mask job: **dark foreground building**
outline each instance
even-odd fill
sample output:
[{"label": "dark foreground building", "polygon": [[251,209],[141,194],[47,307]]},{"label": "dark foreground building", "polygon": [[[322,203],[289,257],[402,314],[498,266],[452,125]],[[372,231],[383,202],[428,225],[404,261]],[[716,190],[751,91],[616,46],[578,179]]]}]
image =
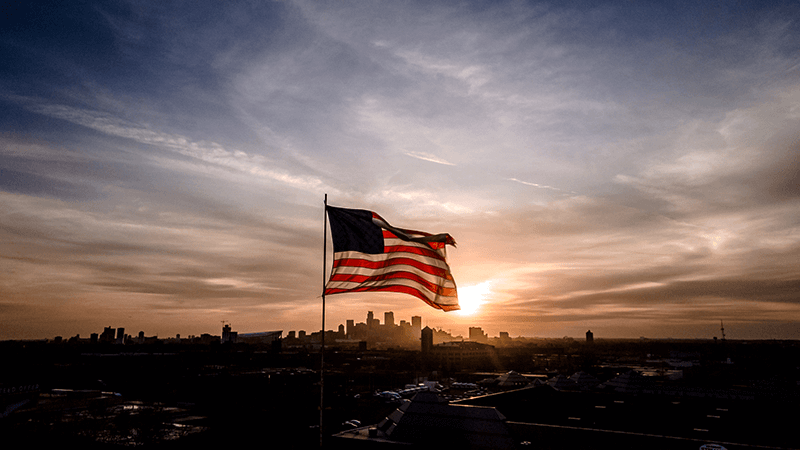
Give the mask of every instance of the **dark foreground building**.
[{"label": "dark foreground building", "polygon": [[675,396],[630,394],[611,392],[559,391],[547,385],[541,385],[447,403],[433,393],[418,394],[412,401],[403,404],[378,424],[340,433],[334,437],[335,448],[384,448],[390,445],[410,446],[414,448],[505,449],[658,449],[696,450],[707,444],[717,444],[729,450],[760,448],[775,449],[798,449],[800,443],[795,432],[797,414],[789,403],[776,409],[776,403],[701,395]]},{"label": "dark foreground building", "polygon": [[432,392],[420,392],[409,402],[405,402],[376,426],[365,427],[337,434],[332,441],[336,448],[359,448],[384,447],[388,445],[403,445],[418,448],[438,448],[483,449],[488,450],[514,448],[514,439],[506,423],[505,417],[492,407],[460,405],[450,404]]}]

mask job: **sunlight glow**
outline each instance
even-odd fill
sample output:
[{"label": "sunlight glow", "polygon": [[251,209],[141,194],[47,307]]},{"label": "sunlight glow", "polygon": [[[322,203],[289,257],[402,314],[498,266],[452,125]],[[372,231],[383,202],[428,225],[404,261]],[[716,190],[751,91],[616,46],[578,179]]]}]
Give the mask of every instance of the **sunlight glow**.
[{"label": "sunlight glow", "polygon": [[459,304],[461,308],[458,312],[459,315],[471,315],[475,313],[485,301],[486,297],[491,294],[491,281],[486,281],[476,285],[460,288],[458,290]]}]

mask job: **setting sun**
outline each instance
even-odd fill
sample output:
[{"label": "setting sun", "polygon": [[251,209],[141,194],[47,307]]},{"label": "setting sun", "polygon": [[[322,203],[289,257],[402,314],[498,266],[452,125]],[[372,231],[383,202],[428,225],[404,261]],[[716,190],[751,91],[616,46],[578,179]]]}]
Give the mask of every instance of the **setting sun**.
[{"label": "setting sun", "polygon": [[485,301],[485,299],[491,292],[491,281],[486,281],[476,285],[460,288],[458,289],[459,305],[462,308],[457,312],[461,315],[473,315]]}]

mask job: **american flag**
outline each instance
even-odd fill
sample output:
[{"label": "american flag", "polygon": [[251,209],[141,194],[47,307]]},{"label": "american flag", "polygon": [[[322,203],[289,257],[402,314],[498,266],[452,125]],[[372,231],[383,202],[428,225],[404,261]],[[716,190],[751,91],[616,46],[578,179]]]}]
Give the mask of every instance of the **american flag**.
[{"label": "american flag", "polygon": [[349,209],[326,206],[331,229],[334,251],[333,270],[325,288],[325,295],[349,292],[382,291],[406,293],[417,297],[432,307],[446,311],[459,310],[456,286],[446,260],[446,244],[456,245],[450,234],[433,234],[393,227],[377,214],[368,210]]}]

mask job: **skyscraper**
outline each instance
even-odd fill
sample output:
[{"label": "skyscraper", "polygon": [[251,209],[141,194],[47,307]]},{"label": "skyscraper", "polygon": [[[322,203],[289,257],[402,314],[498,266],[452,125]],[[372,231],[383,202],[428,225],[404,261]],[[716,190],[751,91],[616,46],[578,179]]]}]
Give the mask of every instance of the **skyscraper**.
[{"label": "skyscraper", "polygon": [[486,340],[487,338],[486,334],[483,331],[481,327],[469,327],[469,340],[477,342],[481,342]]},{"label": "skyscraper", "polygon": [[422,319],[421,316],[412,316],[411,320],[412,332],[414,337],[416,337],[420,336],[421,330]]},{"label": "skyscraper", "polygon": [[430,327],[426,327],[421,330],[421,350],[424,354],[430,352],[433,346],[433,331]]}]

